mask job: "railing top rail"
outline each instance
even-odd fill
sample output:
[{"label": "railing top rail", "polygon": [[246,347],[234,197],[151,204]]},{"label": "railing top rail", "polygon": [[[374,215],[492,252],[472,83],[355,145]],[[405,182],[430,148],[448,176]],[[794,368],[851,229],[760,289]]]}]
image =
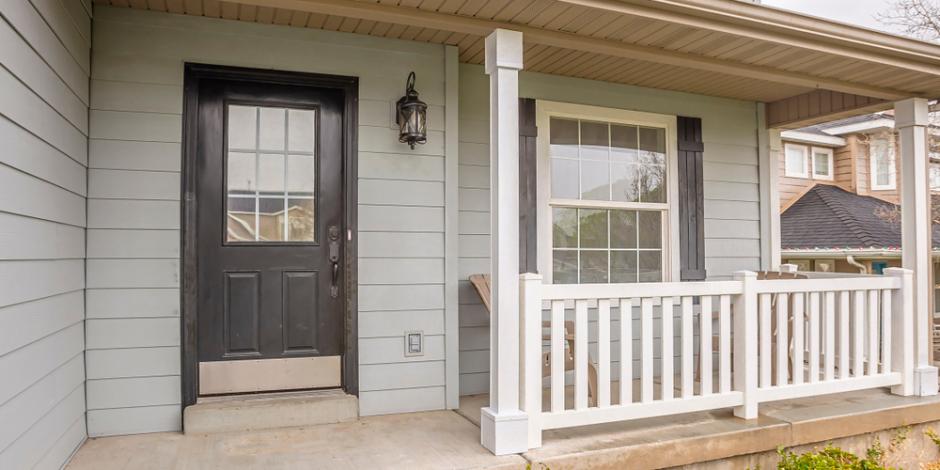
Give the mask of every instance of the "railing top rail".
[{"label": "railing top rail", "polygon": [[874,276],[870,277],[838,278],[795,279],[781,280],[756,280],[756,289],[758,293],[782,293],[805,292],[846,291],[881,289],[896,289],[901,288],[902,282],[900,278],[892,276]]},{"label": "railing top rail", "polygon": [[713,295],[735,295],[743,292],[743,283],[739,281],[706,281],[704,282],[676,282],[654,283],[620,284],[550,284],[542,285],[541,290],[542,300],[579,300],[670,297]]}]

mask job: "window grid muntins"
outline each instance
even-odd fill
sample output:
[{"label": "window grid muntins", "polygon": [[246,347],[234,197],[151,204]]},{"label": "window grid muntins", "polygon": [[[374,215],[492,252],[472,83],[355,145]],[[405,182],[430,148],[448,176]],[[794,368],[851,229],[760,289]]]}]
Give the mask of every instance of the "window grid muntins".
[{"label": "window grid muntins", "polygon": [[[228,105],[227,136],[227,242],[314,242],[316,238],[314,218],[314,195],[316,183],[315,140],[315,110],[235,105]],[[252,164],[245,165],[244,159],[253,159]]]},{"label": "window grid muntins", "polygon": [[[551,207],[553,234],[552,254],[553,283],[639,282],[661,281],[663,277],[663,225],[666,207],[665,129],[634,125],[561,118],[551,118],[549,153],[552,170]],[[603,243],[586,243],[585,226],[603,224]],[[585,168],[590,166],[606,170],[587,178]],[[628,235],[624,227],[614,227],[626,221],[630,223]],[[585,128],[592,132],[586,137]],[[605,269],[598,273],[599,265]],[[574,231],[565,235],[564,230]],[[573,247],[570,238],[575,238]]]}]

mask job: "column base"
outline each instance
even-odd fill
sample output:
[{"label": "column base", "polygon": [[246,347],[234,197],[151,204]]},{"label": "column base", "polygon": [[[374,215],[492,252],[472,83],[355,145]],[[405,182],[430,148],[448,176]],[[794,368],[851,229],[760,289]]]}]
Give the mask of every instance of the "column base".
[{"label": "column base", "polygon": [[481,408],[481,444],[496,455],[518,454],[528,450],[528,418],[526,414],[520,411],[498,414],[488,407]]},{"label": "column base", "polygon": [[922,366],[914,370],[914,387],[915,395],[922,396],[932,396],[938,394],[938,368],[933,366]]}]

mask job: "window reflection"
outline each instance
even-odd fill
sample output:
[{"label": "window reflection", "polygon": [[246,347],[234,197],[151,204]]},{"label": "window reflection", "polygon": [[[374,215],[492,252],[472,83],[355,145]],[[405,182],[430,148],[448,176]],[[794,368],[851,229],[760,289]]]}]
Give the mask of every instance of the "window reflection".
[{"label": "window reflection", "polygon": [[234,105],[228,105],[227,110],[227,139],[228,149],[226,165],[227,219],[226,242],[316,242],[316,207],[315,203],[316,185],[316,111],[284,108]]}]

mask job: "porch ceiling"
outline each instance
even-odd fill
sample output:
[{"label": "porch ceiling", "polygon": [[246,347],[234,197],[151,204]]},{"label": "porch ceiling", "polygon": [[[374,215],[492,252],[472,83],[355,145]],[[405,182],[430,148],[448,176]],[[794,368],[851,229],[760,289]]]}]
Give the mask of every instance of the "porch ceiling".
[{"label": "porch ceiling", "polygon": [[940,97],[940,46],[733,0],[456,0],[94,0],[100,4],[262,23],[306,27],[458,46],[461,62],[480,64],[484,59],[484,36],[497,27],[522,30],[526,41],[525,68],[529,71],[771,103],[822,89],[879,100],[893,100],[913,96]]}]

